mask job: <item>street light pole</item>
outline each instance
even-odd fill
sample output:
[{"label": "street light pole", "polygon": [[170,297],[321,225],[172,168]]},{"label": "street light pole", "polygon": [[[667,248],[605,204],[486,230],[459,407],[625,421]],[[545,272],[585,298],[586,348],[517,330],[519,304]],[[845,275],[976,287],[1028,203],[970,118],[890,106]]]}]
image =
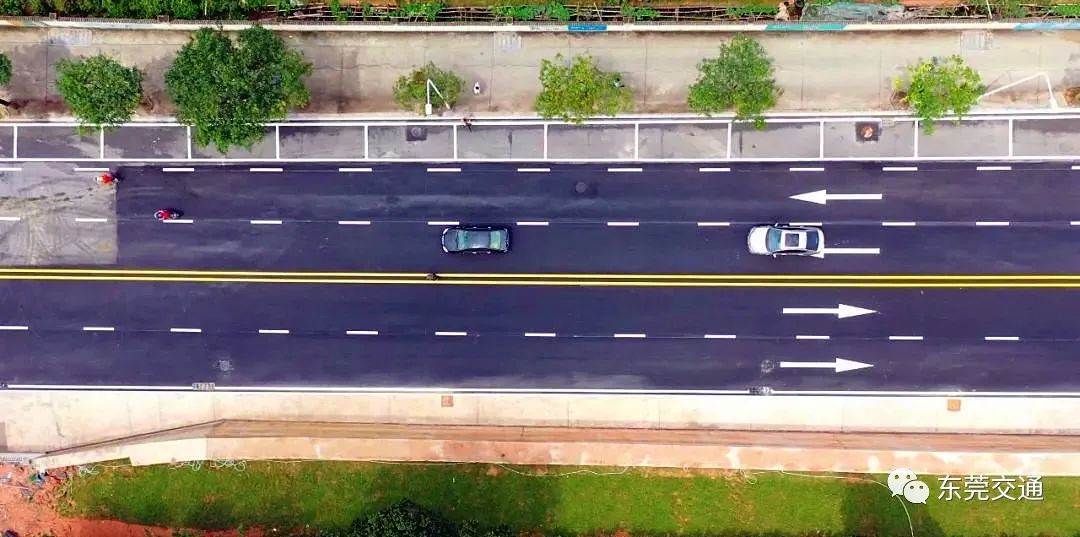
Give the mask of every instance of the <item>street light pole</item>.
[{"label": "street light pole", "polygon": [[447,111],[451,111],[451,107],[437,87],[431,79],[426,79],[426,93],[425,116],[430,116],[433,112],[433,107],[431,101],[431,91],[434,90],[438,97],[442,99]]}]

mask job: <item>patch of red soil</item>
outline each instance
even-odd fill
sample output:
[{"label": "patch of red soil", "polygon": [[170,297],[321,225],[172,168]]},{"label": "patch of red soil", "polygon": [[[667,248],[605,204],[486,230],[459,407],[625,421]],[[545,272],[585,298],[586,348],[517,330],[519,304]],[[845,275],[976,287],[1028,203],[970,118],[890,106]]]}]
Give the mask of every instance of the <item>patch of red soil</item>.
[{"label": "patch of red soil", "polygon": [[[140,525],[108,520],[96,520],[62,517],[57,510],[57,502],[62,500],[63,483],[74,470],[64,471],[50,471],[43,484],[33,484],[30,479],[33,471],[29,466],[21,465],[0,464],[0,532],[7,530],[15,531],[20,537],[37,537],[50,534],[55,537],[172,537],[172,529]],[[192,530],[192,534],[201,537],[239,537],[237,530],[222,531],[200,531]],[[274,533],[252,528],[243,533],[245,537],[271,537]]]}]

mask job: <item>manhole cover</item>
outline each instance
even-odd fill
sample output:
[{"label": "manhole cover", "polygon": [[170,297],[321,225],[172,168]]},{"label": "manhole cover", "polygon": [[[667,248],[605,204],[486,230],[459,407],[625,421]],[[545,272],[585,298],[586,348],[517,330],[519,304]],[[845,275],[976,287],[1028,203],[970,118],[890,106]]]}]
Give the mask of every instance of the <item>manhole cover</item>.
[{"label": "manhole cover", "polygon": [[411,142],[427,140],[427,127],[415,126],[406,127],[406,141]]},{"label": "manhole cover", "polygon": [[879,139],[881,128],[880,124],[876,122],[855,122],[855,140],[860,143],[873,142],[877,142]]}]

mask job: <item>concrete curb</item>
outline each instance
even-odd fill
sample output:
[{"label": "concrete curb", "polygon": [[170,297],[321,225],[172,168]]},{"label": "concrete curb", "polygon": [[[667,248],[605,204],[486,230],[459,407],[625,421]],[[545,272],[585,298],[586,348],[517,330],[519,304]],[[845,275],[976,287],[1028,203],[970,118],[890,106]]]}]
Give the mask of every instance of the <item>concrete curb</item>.
[{"label": "concrete curb", "polygon": [[[915,32],[973,30],[994,31],[1049,31],[1080,30],[1080,21],[1059,20],[1034,22],[941,22],[889,23],[797,22],[745,24],[691,24],[585,23],[563,24],[541,22],[529,24],[418,24],[408,23],[394,24],[372,23],[269,23],[262,26],[272,30],[284,32],[366,32],[399,33],[488,33],[499,32],[522,33],[676,33],[811,32]],[[216,26],[228,31],[238,31],[257,23],[242,21],[159,22],[147,20],[63,19],[35,18],[2,18],[0,27],[31,27],[77,29],[164,31],[193,31],[203,27]]]}]

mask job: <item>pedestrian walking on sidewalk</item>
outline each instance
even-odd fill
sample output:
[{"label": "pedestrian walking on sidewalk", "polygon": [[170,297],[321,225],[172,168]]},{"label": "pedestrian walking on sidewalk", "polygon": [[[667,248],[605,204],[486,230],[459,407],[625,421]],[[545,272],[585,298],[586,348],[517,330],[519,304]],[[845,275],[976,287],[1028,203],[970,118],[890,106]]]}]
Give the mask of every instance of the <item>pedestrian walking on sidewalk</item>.
[{"label": "pedestrian walking on sidewalk", "polygon": [[480,95],[481,93],[481,86],[479,81],[478,81],[474,83],[473,90],[474,95]]},{"label": "pedestrian walking on sidewalk", "polygon": [[462,122],[466,129],[471,132],[472,130],[472,122],[471,118],[467,117],[463,117]]}]

